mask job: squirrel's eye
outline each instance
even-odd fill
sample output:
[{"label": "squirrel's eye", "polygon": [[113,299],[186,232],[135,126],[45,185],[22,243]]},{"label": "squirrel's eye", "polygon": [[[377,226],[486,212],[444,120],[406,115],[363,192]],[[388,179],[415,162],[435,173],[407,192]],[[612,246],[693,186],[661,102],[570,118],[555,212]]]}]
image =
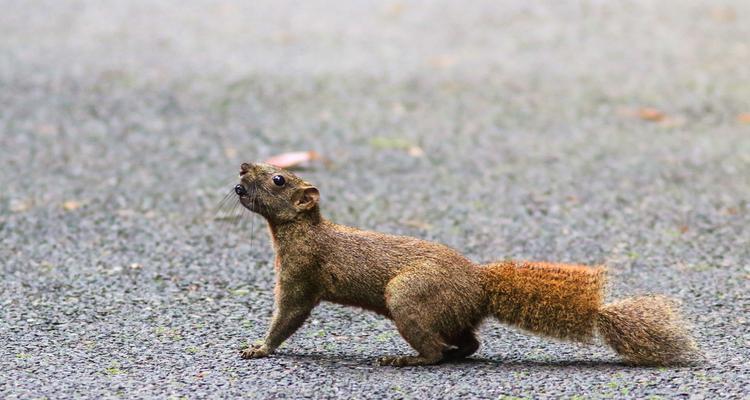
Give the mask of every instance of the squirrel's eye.
[{"label": "squirrel's eye", "polygon": [[285,184],[285,180],[283,176],[279,175],[275,175],[272,179],[275,185],[279,186],[283,186]]},{"label": "squirrel's eye", "polygon": [[240,196],[244,196],[247,195],[247,190],[245,189],[243,185],[239,184],[235,186],[234,190],[236,194]]}]

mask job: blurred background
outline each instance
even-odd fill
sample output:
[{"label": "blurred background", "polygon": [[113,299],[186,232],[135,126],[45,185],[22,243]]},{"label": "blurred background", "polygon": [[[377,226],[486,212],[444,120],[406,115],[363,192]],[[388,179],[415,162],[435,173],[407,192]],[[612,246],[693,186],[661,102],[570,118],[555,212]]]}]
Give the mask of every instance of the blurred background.
[{"label": "blurred background", "polygon": [[[589,388],[634,394],[742,390],[718,376],[729,372],[747,378],[748,324],[750,149],[750,3],[745,1],[576,1],[535,4],[524,1],[127,1],[33,1],[0,1],[0,186],[1,332],[11,338],[3,347],[17,358],[1,361],[11,370],[5,394],[41,395],[83,387],[110,396],[112,378],[126,395],[138,387],[151,393],[182,394],[198,381],[215,391],[275,390],[279,393],[315,393],[314,380],[329,376],[340,358],[359,366],[383,352],[408,351],[387,320],[326,304],[288,347],[289,354],[330,354],[330,360],[286,359],[306,367],[291,373],[268,360],[250,367],[234,357],[237,345],[262,335],[271,305],[272,255],[261,220],[246,217],[233,224],[215,212],[217,204],[233,186],[239,164],[291,151],[315,151],[328,161],[310,161],[298,174],[321,188],[323,214],[340,223],[437,240],[459,248],[475,261],[517,258],[607,264],[613,273],[613,294],[658,291],[682,298],[719,370],[683,371],[654,372],[651,386],[623,373],[614,390],[607,378],[585,368],[554,372],[523,363],[611,358],[610,353],[530,338],[491,324],[480,357],[519,361],[521,365],[470,365],[465,367],[495,379],[459,380],[454,370],[379,376],[361,385],[388,398],[389,381],[422,386],[426,393],[499,393],[497,387],[582,393]],[[358,376],[339,371],[339,389],[352,391]],[[37,369],[50,364],[61,379]],[[285,389],[275,384],[280,376],[290,380]],[[509,382],[510,371],[528,373]]]}]

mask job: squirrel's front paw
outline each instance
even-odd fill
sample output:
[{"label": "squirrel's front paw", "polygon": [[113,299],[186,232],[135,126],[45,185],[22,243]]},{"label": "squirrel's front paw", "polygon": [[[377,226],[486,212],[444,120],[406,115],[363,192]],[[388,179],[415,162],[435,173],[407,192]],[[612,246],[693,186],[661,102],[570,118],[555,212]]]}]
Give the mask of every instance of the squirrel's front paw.
[{"label": "squirrel's front paw", "polygon": [[249,346],[241,351],[241,356],[243,359],[247,359],[260,358],[268,356],[270,352],[267,347],[261,344],[254,344]]}]

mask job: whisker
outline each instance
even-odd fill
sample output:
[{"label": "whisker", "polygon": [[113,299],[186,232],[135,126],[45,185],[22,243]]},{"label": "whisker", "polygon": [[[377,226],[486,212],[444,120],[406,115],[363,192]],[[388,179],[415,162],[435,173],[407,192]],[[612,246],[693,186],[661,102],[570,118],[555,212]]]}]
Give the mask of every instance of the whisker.
[{"label": "whisker", "polygon": [[[251,247],[255,244],[256,224],[255,219],[260,215],[266,215],[269,211],[269,206],[261,201],[261,195],[284,200],[280,196],[272,192],[260,185],[256,182],[252,182],[248,190],[250,197],[251,207],[249,209],[243,205],[241,199],[236,194],[233,185],[215,207],[214,220],[230,224],[243,230],[247,229],[247,224],[246,216],[250,218],[250,243]],[[236,178],[231,181],[236,182]]]},{"label": "whisker", "polygon": [[229,221],[233,224],[235,225],[239,218],[240,213],[239,215],[238,211],[242,211],[238,208],[241,207],[239,197],[238,197],[234,203],[231,210]]},{"label": "whisker", "polygon": [[217,205],[214,210],[214,220],[221,220],[226,219],[227,215],[227,211],[232,208],[233,201],[236,201],[236,195],[232,186]]},{"label": "whisker", "polygon": [[[252,213],[251,214],[251,225],[250,242],[250,246],[253,251],[257,254],[255,247],[254,247],[256,242],[255,239],[255,224],[256,218],[259,218],[258,214]],[[254,199],[256,204],[258,203],[257,198],[256,196]],[[250,268],[251,263],[248,263],[248,268]],[[256,207],[258,206],[254,206],[254,208]],[[256,258],[256,256],[253,257]]]},{"label": "whisker", "polygon": [[233,191],[224,196],[220,202],[219,202],[215,208],[215,214],[218,214],[221,210],[222,212],[224,208],[232,198],[232,195],[234,195]]},{"label": "whisker", "polygon": [[268,208],[265,204],[260,201],[260,196],[258,196],[258,191],[262,188],[255,181],[252,188],[253,192],[253,199],[252,197],[253,205],[253,209],[257,211],[253,213],[252,217],[251,226],[251,245],[254,240],[255,232],[255,222],[256,218],[260,218],[261,215],[267,215]]},{"label": "whisker", "polygon": [[232,221],[236,217],[236,213],[237,207],[239,203],[239,198],[236,197],[222,205],[221,209],[217,213],[216,220],[227,221]]}]

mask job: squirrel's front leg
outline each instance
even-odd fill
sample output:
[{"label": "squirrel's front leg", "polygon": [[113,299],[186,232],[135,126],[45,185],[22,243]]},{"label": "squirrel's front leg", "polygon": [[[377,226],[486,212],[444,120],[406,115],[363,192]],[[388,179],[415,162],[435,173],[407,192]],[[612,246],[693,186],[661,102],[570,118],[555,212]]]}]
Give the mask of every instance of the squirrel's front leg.
[{"label": "squirrel's front leg", "polygon": [[300,327],[311,313],[312,309],[319,303],[319,297],[314,289],[303,284],[280,281],[276,285],[276,293],[274,311],[270,325],[263,342],[259,344],[252,345],[242,351],[241,356],[246,359],[264,357],[269,355]]}]

